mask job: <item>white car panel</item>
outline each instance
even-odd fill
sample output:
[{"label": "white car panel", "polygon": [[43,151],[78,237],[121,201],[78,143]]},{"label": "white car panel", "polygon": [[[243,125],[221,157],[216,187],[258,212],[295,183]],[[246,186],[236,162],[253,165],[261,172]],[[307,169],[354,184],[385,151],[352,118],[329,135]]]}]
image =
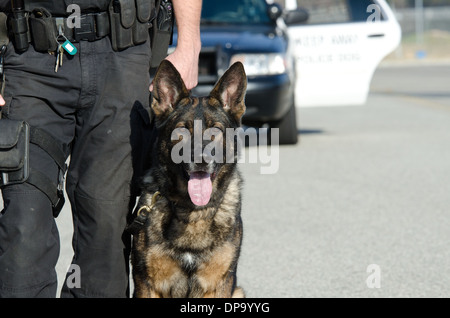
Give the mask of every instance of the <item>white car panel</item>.
[{"label": "white car panel", "polygon": [[[295,57],[297,74],[296,91],[296,107],[355,105],[363,105],[366,101],[373,73],[383,58],[390,53],[399,45],[401,38],[401,28],[388,4],[383,0],[374,1],[376,7],[368,7],[366,12],[374,14],[369,16],[368,20],[363,22],[352,22],[328,24],[309,24],[294,26],[290,26],[288,30]],[[383,19],[378,18],[381,11]]]}]

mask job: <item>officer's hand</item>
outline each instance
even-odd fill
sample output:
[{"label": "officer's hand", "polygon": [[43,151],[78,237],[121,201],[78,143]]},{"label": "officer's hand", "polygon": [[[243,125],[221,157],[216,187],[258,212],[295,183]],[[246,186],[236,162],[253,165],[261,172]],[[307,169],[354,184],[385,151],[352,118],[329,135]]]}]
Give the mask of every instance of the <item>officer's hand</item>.
[{"label": "officer's hand", "polygon": [[[173,64],[180,74],[184,82],[187,89],[190,90],[196,86],[198,82],[198,70],[199,56],[197,52],[193,52],[192,54],[188,54],[185,50],[183,53],[178,53],[182,50],[176,50],[165,58]],[[148,90],[153,91],[153,84],[152,82]]]},{"label": "officer's hand", "polygon": [[2,96],[1,94],[0,96],[0,106],[4,106],[5,105],[5,101],[3,97]]},{"label": "officer's hand", "polygon": [[196,86],[198,82],[198,61],[199,63],[198,53],[194,52],[187,52],[185,49],[181,54],[181,50],[176,50],[165,59],[169,60],[173,64],[180,74],[184,82],[187,89],[190,90]]}]

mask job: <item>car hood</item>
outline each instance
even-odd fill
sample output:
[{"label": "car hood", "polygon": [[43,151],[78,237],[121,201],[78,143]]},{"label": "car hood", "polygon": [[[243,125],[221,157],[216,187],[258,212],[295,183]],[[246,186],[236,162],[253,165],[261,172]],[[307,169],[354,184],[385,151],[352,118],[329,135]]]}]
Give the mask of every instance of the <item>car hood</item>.
[{"label": "car hood", "polygon": [[[286,49],[286,42],[281,31],[274,26],[258,25],[201,25],[201,34],[202,48],[213,48],[220,46],[227,51],[255,53],[260,52],[284,52]],[[174,37],[174,45],[176,45],[176,31]]]}]

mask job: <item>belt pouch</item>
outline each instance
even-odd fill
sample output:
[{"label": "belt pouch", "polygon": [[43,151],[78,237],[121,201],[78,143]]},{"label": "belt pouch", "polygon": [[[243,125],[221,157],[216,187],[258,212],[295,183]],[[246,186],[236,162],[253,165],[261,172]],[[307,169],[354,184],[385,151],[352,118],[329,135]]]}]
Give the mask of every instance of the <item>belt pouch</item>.
[{"label": "belt pouch", "polygon": [[46,9],[42,8],[36,8],[32,13],[29,19],[30,27],[32,35],[32,40],[36,51],[43,52],[53,52],[57,50],[56,31],[56,26],[50,13]]},{"label": "belt pouch", "polygon": [[154,12],[155,0],[136,0],[136,15],[137,19],[135,24],[133,27],[133,41],[135,45],[141,44],[147,41],[149,35],[148,30],[149,32],[149,22],[151,19],[152,12]]},{"label": "belt pouch", "polygon": [[109,12],[110,10],[111,30],[111,38],[112,46],[115,51],[119,51],[127,48],[133,45],[133,26],[136,20],[136,10],[135,6],[134,1],[128,0],[113,0],[110,5]]},{"label": "belt pouch", "polygon": [[29,125],[23,121],[5,119],[0,120],[0,186],[25,182],[28,178],[29,174],[29,152],[30,130]]}]

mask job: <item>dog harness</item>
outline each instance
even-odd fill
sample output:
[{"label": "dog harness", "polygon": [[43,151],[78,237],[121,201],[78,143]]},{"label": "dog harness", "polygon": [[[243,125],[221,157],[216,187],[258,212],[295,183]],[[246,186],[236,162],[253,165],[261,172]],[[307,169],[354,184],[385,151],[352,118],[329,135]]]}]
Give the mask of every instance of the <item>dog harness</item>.
[{"label": "dog harness", "polygon": [[158,191],[153,194],[150,205],[143,205],[139,207],[133,220],[132,223],[127,226],[127,230],[132,234],[135,235],[138,231],[140,229],[144,226],[157,201],[158,201],[162,194]]}]

